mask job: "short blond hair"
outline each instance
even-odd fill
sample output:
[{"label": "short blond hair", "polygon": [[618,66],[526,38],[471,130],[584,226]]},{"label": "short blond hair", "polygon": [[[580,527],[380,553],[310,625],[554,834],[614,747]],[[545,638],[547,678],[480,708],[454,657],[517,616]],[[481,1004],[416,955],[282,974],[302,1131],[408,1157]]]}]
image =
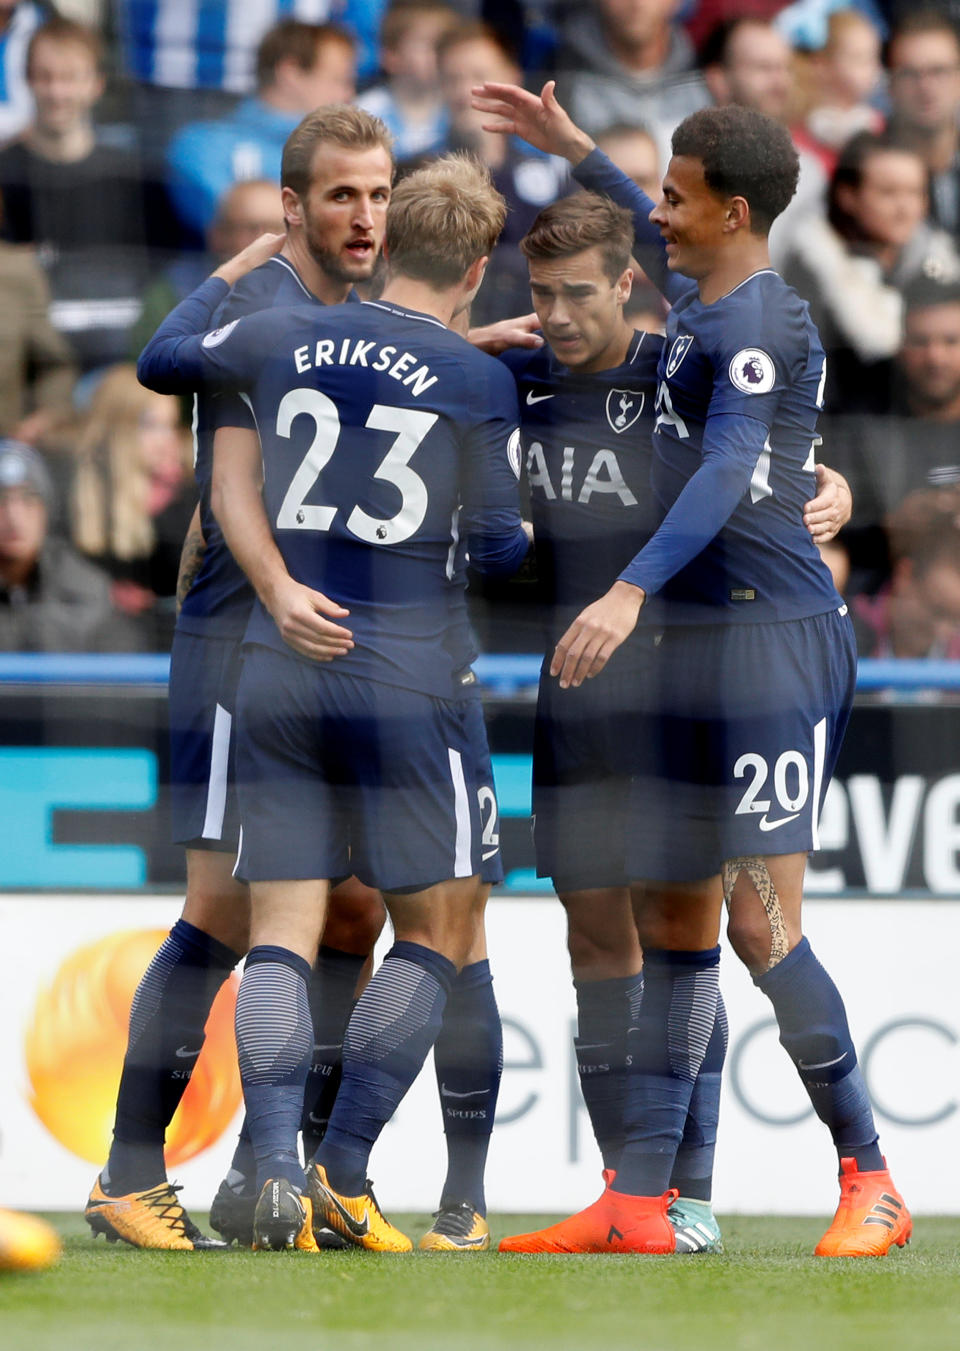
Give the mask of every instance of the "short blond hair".
[{"label": "short blond hair", "polygon": [[290,134],[284,146],[281,167],[281,186],[290,188],[301,197],[309,191],[315,152],[320,143],[332,143],[343,149],[362,151],[379,148],[385,149],[393,165],[393,142],[391,134],[383,121],[365,110],[348,104],[329,104],[316,109],[307,115]]},{"label": "short blond hair", "polygon": [[390,270],[441,288],[458,282],[474,261],[493,252],[506,218],[506,201],[493,185],[487,168],[467,153],[452,153],[439,158],[405,177],[394,190],[387,213],[385,244]]}]

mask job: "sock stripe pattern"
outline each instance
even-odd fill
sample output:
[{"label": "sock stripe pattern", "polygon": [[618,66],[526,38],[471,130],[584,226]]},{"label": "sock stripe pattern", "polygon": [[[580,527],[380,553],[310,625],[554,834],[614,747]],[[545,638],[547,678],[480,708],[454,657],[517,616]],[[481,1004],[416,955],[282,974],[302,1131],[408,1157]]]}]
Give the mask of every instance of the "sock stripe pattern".
[{"label": "sock stripe pattern", "polygon": [[670,1066],[673,1075],[693,1082],[700,1070],[717,1016],[718,977],[717,966],[702,970],[692,971],[675,976],[668,1018],[668,1043]]},{"label": "sock stripe pattern", "polygon": [[358,1003],[350,1020],[344,1041],[344,1057],[372,1064],[389,1059],[411,1035],[411,1027],[417,1032],[432,1020],[438,995],[438,982],[434,975],[422,966],[399,957],[389,957],[381,966],[376,977]]},{"label": "sock stripe pattern", "polygon": [[135,993],[130,1014],[128,1051],[133,1049],[147,1028],[151,1020],[156,1017],[169,981],[183,955],[181,946],[171,932],[164,941],[152,960],[145,977],[139,984]]},{"label": "sock stripe pattern", "polygon": [[245,1085],[284,1083],[301,1072],[313,1044],[312,1027],[305,979],[299,972],[280,962],[261,962],[246,968],[239,992],[236,1009],[236,1033],[241,1076]]}]

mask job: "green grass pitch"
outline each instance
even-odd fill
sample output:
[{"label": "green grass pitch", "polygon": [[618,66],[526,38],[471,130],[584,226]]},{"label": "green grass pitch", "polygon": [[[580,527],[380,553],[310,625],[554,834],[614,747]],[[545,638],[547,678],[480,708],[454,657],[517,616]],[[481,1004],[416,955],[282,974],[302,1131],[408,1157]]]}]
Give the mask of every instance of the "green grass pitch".
[{"label": "green grass pitch", "polygon": [[[820,1261],[809,1255],[824,1225],[808,1218],[728,1217],[722,1221],[727,1253],[711,1257],[512,1257],[489,1254],[379,1257],[358,1252],[326,1254],[150,1253],[93,1240],[78,1215],[51,1217],[66,1241],[61,1263],[48,1273],[0,1276],[0,1345],[7,1351],[368,1351],[433,1351],[500,1351],[734,1351],[956,1351],[960,1346],[960,1219],[921,1218],[912,1244],[883,1260]],[[546,1216],[494,1217],[494,1237],[550,1222]],[[412,1234],[424,1232],[425,1217],[392,1216]]]}]

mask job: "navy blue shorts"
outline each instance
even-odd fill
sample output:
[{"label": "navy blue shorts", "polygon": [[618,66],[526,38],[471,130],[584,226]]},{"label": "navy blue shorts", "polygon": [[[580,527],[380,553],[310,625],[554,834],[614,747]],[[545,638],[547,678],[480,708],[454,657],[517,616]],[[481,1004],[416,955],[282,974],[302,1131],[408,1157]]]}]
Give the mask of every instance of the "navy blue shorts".
[{"label": "navy blue shorts", "polygon": [[479,704],[471,699],[452,701],[336,672],[332,665],[316,666],[257,645],[245,648],[237,702],[237,770],[242,832],[236,875],[245,881],[326,878],[355,874],[362,882],[385,891],[420,889],[442,881],[480,874],[483,850],[499,849],[490,836],[490,807],[482,813],[482,788],[489,757]]},{"label": "navy blue shorts", "polygon": [[541,673],[534,737],[533,772],[533,830],[537,875],[550,878],[558,894],[587,889],[627,886],[629,879],[626,856],[632,777],[646,771],[648,764],[650,701],[656,664],[653,635],[644,634],[642,643],[631,643],[629,664],[612,660],[600,675],[575,688],[561,689],[557,680],[549,675],[549,656]]},{"label": "navy blue shorts", "polygon": [[239,818],[234,779],[234,711],[240,664],[240,643],[233,639],[202,637],[177,630],[173,638],[168,695],[169,712],[172,839],[188,847],[236,854],[239,836]]},{"label": "navy blue shorts", "polygon": [[852,626],[844,605],[842,610],[782,623],[676,628],[666,631],[659,650],[659,717],[653,725],[654,771],[635,777],[632,792],[627,868],[634,879],[693,881],[716,875],[728,858],[802,853],[819,847],[819,817],[849,716],[856,676],[856,652]]}]

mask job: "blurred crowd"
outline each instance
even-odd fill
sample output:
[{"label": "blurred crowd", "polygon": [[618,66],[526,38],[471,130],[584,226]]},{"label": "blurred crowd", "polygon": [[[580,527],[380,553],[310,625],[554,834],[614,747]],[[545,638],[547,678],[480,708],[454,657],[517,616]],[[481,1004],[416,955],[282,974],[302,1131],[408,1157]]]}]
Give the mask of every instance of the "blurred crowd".
[{"label": "blurred crowd", "polygon": [[[672,130],[686,114],[713,103],[757,108],[788,126],[802,162],[799,192],[770,238],[775,264],[809,303],[829,356],[820,458],[849,477],[855,516],[828,559],[854,613],[863,656],[960,657],[960,0],[592,0],[210,0],[201,5],[174,0],[0,0],[0,651],[163,650],[173,630],[179,548],[195,507],[188,408],[138,386],[133,361],[160,319],[216,265],[265,230],[282,229],[278,181],[282,143],[304,115],[320,103],[355,101],[383,118],[395,136],[400,170],[450,148],[467,148],[487,163],[511,213],[472,317],[479,324],[530,310],[525,265],[516,246],[540,208],[570,188],[566,164],[484,130],[470,103],[471,87],[486,80],[539,84],[555,76],[560,99],[613,159],[653,197],[667,161]],[[522,580],[493,611],[479,610],[486,648],[537,648],[539,633]],[[633,300],[637,326],[662,325],[660,297],[641,283]]]}]

